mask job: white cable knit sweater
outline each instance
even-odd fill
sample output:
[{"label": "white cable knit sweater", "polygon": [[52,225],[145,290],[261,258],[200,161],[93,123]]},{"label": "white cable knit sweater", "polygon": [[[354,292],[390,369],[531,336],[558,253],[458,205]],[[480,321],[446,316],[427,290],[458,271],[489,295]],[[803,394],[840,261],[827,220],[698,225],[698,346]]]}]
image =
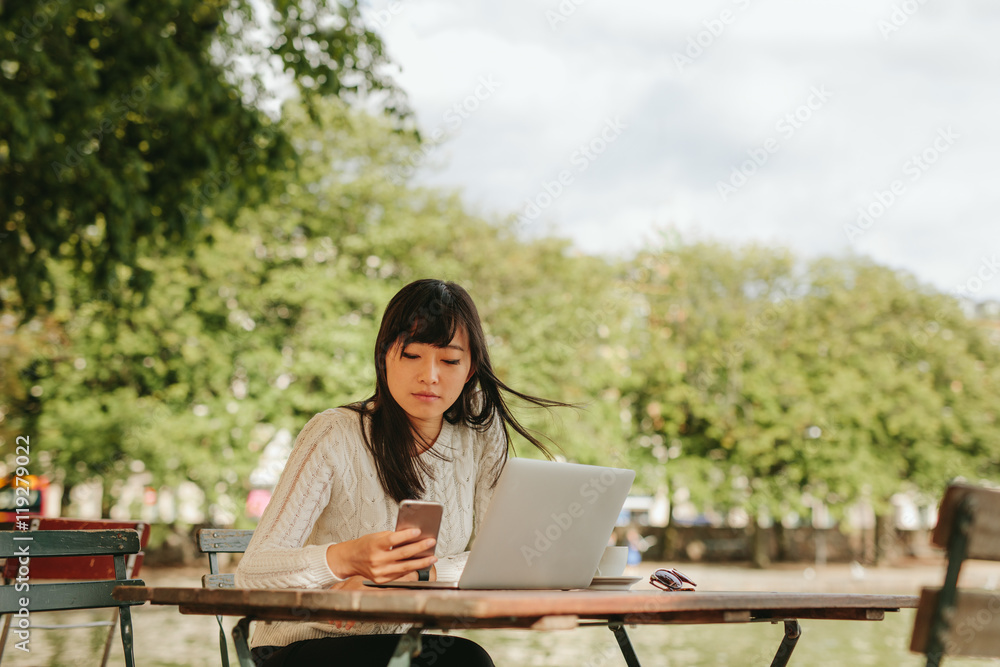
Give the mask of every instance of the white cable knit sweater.
[{"label": "white cable knit sweater", "polygon": [[[399,504],[382,490],[371,456],[363,442],[359,414],[340,407],[315,415],[301,431],[267,508],[235,573],[236,586],[246,588],[327,588],[339,580],[325,563],[328,545],[372,533],[394,529]],[[441,503],[444,511],[436,548],[438,580],[458,580],[467,558],[470,541],[491,499],[495,467],[504,450],[504,439],[498,420],[487,433],[445,421],[433,448],[421,454],[421,460],[429,465],[434,479],[425,481],[424,499]],[[251,646],[283,646],[299,640],[354,634],[398,633],[407,626],[367,623],[359,623],[348,631],[324,622],[257,622]]]}]

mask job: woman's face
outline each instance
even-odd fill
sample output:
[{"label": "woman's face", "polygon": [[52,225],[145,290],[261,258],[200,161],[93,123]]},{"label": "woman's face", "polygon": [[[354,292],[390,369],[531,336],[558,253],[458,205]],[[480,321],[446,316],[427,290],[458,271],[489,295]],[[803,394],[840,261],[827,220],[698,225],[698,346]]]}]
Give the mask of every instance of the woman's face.
[{"label": "woman's face", "polygon": [[436,438],[444,414],[458,399],[466,383],[473,375],[467,332],[462,328],[458,328],[451,342],[446,347],[436,347],[428,344],[413,342],[404,347],[398,343],[386,354],[386,371],[388,388],[395,401],[402,407],[416,427],[426,436]]}]

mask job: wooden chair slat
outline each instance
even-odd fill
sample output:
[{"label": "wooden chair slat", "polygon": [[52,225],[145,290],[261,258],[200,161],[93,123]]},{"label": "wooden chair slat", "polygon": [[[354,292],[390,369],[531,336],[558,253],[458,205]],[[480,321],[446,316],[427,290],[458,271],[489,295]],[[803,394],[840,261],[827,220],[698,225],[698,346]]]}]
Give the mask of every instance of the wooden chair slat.
[{"label": "wooden chair slat", "polygon": [[241,553],[245,551],[253,534],[253,530],[221,529],[199,529],[197,535],[199,550],[204,553]]},{"label": "wooden chair slat", "polygon": [[144,586],[144,581],[136,579],[42,584],[30,584],[30,589],[26,592],[18,592],[11,586],[0,588],[0,613],[15,613],[21,609],[20,599],[28,601],[26,608],[32,612],[119,607],[123,604],[136,605],[144,602],[121,602],[112,598],[111,591],[118,586]]},{"label": "wooden chair slat", "polygon": [[[944,654],[951,656],[976,657],[1000,657],[1000,591],[958,590],[954,612],[946,632],[942,639]],[[921,593],[910,650],[925,653],[934,611],[938,603],[940,588],[924,588]]]},{"label": "wooden chair slat", "polygon": [[32,557],[77,556],[135,554],[140,550],[140,538],[136,531],[122,530],[66,531],[56,530],[54,531],[26,531],[0,532],[0,557],[9,558],[25,554],[25,550]]},{"label": "wooden chair slat", "polygon": [[[83,557],[45,558],[34,561],[31,567],[31,576],[37,579],[60,580],[88,580],[109,579],[117,577],[112,556],[88,556]],[[31,519],[31,531],[74,530],[106,530],[113,529],[138,531],[140,535],[140,546],[144,548],[148,543],[150,535],[150,523],[139,521],[124,521],[105,519],[89,519],[36,517]],[[144,555],[142,551],[130,557],[131,567],[128,576],[139,577]],[[8,559],[3,569],[3,576],[8,579],[16,579],[19,563],[14,559]],[[14,531],[17,527],[12,523],[0,523],[0,530]]]},{"label": "wooden chair slat", "polygon": [[213,574],[203,575],[202,580],[203,589],[228,589],[235,588],[235,575],[230,573],[228,574]]},{"label": "wooden chair slat", "polygon": [[989,489],[964,485],[953,485],[946,491],[939,509],[938,522],[932,534],[932,543],[942,548],[947,548],[951,531],[956,528],[955,516],[959,505],[964,499],[972,503],[973,522],[969,529],[969,538],[967,558],[986,560],[1000,560],[1000,490]]}]

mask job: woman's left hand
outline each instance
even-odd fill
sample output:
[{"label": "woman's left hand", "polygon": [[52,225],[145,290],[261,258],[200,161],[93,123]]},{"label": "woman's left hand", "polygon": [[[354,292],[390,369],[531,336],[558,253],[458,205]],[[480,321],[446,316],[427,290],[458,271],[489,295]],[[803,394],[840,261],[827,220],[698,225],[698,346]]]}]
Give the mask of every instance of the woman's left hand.
[{"label": "woman's left hand", "polygon": [[[352,576],[347,579],[337,582],[330,586],[328,590],[361,590],[370,589],[363,583],[366,578],[359,576]],[[327,622],[339,629],[349,630],[355,626],[356,621],[349,621],[331,620]],[[416,572],[412,572],[399,578],[399,581],[418,581],[418,576]],[[430,568],[429,581],[437,581],[436,569],[433,565]]]},{"label": "woman's left hand", "polygon": [[[329,590],[361,590],[366,588],[364,584],[364,577],[358,576],[353,576],[335,583],[329,587]],[[349,630],[355,626],[356,621],[329,620],[328,623],[333,625],[339,629]]]}]

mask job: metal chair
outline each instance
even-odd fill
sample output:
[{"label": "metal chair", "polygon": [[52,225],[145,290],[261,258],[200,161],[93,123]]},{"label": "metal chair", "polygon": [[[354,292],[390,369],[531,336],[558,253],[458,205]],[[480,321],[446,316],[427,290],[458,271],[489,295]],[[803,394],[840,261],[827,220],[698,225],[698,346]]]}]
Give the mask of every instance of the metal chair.
[{"label": "metal chair", "polygon": [[[210,574],[202,576],[203,589],[219,589],[234,588],[234,574],[226,574],[220,573],[218,553],[244,553],[253,534],[253,530],[221,529],[201,529],[196,532],[199,551],[208,554]],[[249,644],[249,621],[241,618],[232,631],[238,658],[243,665],[250,660]],[[222,615],[218,615],[220,650],[223,667],[230,667],[225,628]]]},{"label": "metal chair", "polygon": [[[109,579],[115,577],[113,560],[111,555],[88,559],[78,558],[49,558],[35,562],[32,568],[32,578],[48,580],[82,580]],[[29,519],[29,530],[82,530],[129,529],[137,531],[140,537],[140,548],[145,548],[150,538],[150,525],[140,521],[124,521],[99,519],[50,518],[34,517]],[[118,619],[119,608],[115,607],[109,620],[82,624],[33,624],[33,628],[58,630],[85,627],[99,627],[104,626],[108,628],[100,667],[107,665]],[[126,578],[138,577],[145,554],[141,550],[137,553],[128,555],[126,559]],[[9,559],[3,567],[4,584],[16,579],[18,567],[17,559]],[[11,618],[6,618],[0,638],[0,659],[2,659],[4,645],[8,636]],[[0,523],[0,530],[15,530],[16,523]]]},{"label": "metal chair", "polygon": [[[31,622],[34,612],[79,609],[117,608],[121,621],[121,633],[126,666],[134,667],[133,632],[130,607],[141,602],[121,602],[112,597],[113,588],[125,585],[144,585],[143,581],[127,577],[127,556],[138,554],[141,548],[139,534],[133,530],[41,530],[37,531],[0,531],[0,556],[14,562],[18,570],[12,583],[0,587],[0,614],[8,614],[6,626],[11,628],[19,640],[14,648],[30,650],[31,629],[39,627]],[[66,559],[71,557],[84,557],[91,561],[106,557],[113,560],[113,575],[107,579],[103,573],[84,581],[63,581],[41,584],[35,582],[44,559]],[[7,636],[5,632],[0,641],[0,655],[5,647]]]}]

